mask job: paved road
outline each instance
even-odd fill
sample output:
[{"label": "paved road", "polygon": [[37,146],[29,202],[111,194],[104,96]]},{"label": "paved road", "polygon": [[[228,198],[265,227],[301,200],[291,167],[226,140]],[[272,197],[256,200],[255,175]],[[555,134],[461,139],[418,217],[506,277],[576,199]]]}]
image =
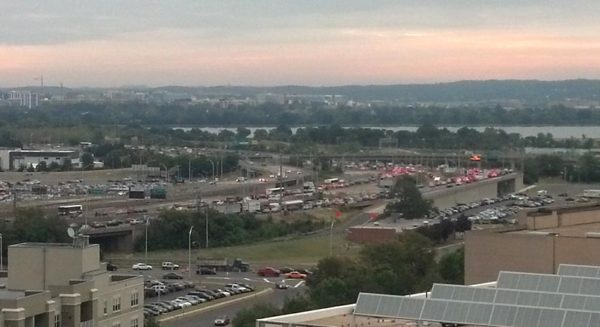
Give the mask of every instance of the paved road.
[{"label": "paved road", "polygon": [[265,295],[258,295],[255,297],[248,298],[241,301],[200,313],[196,315],[185,316],[162,322],[161,325],[167,327],[204,327],[213,326],[215,318],[224,315],[226,315],[233,320],[239,311],[260,303],[270,304],[278,307],[282,306],[286,298],[290,298],[302,292],[303,288],[290,288],[286,290],[274,290],[270,293]]}]

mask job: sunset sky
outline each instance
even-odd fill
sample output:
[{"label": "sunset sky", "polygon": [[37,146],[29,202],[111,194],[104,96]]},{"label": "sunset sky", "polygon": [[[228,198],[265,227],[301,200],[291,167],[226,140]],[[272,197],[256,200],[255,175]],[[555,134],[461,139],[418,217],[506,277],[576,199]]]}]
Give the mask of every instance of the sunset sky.
[{"label": "sunset sky", "polygon": [[388,1],[366,0],[164,0],[37,0],[5,0],[0,11],[0,87],[34,85],[36,76],[43,75],[47,85],[83,86],[160,85],[273,85],[292,84],[315,85],[424,83],[474,79],[543,79],[600,78],[600,1],[588,0],[398,0]]}]

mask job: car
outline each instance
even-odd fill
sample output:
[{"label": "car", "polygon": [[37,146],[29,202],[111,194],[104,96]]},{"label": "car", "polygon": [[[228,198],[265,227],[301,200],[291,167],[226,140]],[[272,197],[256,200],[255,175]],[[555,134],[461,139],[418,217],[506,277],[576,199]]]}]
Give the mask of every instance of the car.
[{"label": "car", "polygon": [[184,296],[182,296],[175,299],[178,300],[185,301],[191,303],[192,305],[196,305],[200,303],[200,301],[195,299],[195,298],[188,297]]},{"label": "car", "polygon": [[251,290],[247,288],[236,283],[231,283],[233,284],[226,284],[225,287],[230,288],[232,289],[241,291],[243,293],[250,292]]},{"label": "car", "polygon": [[205,267],[203,267],[197,270],[197,274],[204,275],[215,275],[217,274],[215,270],[214,269],[210,269]]},{"label": "car", "polygon": [[180,266],[179,265],[172,262],[162,262],[161,267],[164,270],[178,270]]},{"label": "car", "polygon": [[306,278],[306,274],[299,273],[298,271],[293,271],[285,275],[286,277],[292,279],[304,279]]},{"label": "car", "polygon": [[118,270],[118,266],[111,263],[107,263],[106,269],[108,270],[106,271],[114,271]]},{"label": "car", "polygon": [[178,298],[172,301],[173,302],[179,304],[181,308],[191,307],[192,305],[189,301],[180,299],[181,298]]},{"label": "car", "polygon": [[284,281],[281,281],[275,284],[275,286],[276,289],[283,289],[281,290],[287,289],[289,288],[289,284],[288,286]]},{"label": "car", "polygon": [[294,271],[294,269],[289,267],[281,267],[283,268],[279,268],[280,273],[284,274],[289,273],[293,271]]},{"label": "car", "polygon": [[166,274],[165,274],[161,277],[164,279],[183,279],[183,276],[181,274],[173,273],[175,272],[171,272]]},{"label": "car", "polygon": [[205,291],[192,291],[194,292],[189,292],[188,295],[193,296],[210,301],[215,299],[215,296],[214,296],[209,293]]},{"label": "car", "polygon": [[214,325],[217,326],[226,326],[230,324],[230,320],[228,316],[218,316],[214,321]]},{"label": "car", "polygon": [[311,270],[307,269],[299,268],[301,269],[296,269],[296,271],[302,274],[309,275],[313,274],[313,272]]},{"label": "car", "polygon": [[133,270],[152,270],[152,266],[145,263],[135,263],[137,264],[133,264],[132,267]]},{"label": "car", "polygon": [[270,267],[266,267],[259,269],[257,272],[258,276],[269,277],[279,277],[281,273],[280,271],[274,268]]}]

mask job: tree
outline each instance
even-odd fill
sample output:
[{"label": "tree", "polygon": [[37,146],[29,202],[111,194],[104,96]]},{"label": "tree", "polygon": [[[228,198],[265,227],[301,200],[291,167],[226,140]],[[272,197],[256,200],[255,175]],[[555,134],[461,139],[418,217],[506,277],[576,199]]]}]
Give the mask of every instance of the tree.
[{"label": "tree", "polygon": [[46,161],[43,161],[39,162],[37,167],[37,171],[42,172],[48,171],[48,167]]},{"label": "tree", "polygon": [[254,139],[259,140],[266,140],[268,137],[268,132],[264,129],[256,129],[254,133]]},{"label": "tree", "polygon": [[388,215],[395,212],[400,213],[404,219],[409,219],[422,218],[428,214],[432,208],[431,201],[423,199],[421,193],[417,187],[415,179],[412,177],[405,175],[397,179],[391,190],[391,194],[397,199],[393,202],[391,202],[386,206],[385,213]]},{"label": "tree", "polygon": [[85,169],[92,169],[93,167],[94,161],[94,157],[89,152],[85,152],[82,156],[81,158],[82,168]]},{"label": "tree", "polygon": [[251,132],[248,128],[242,127],[238,127],[237,130],[237,138],[241,140],[246,139],[251,133]]},{"label": "tree", "polygon": [[439,274],[442,279],[443,283],[456,284],[464,285],[464,247],[461,248],[453,252],[448,253],[443,256],[440,260],[438,264]]},{"label": "tree", "polygon": [[269,304],[264,304],[260,303],[248,308],[240,310],[234,318],[232,323],[233,327],[255,327],[257,318],[258,319],[264,318],[281,314],[281,311],[275,307]]}]

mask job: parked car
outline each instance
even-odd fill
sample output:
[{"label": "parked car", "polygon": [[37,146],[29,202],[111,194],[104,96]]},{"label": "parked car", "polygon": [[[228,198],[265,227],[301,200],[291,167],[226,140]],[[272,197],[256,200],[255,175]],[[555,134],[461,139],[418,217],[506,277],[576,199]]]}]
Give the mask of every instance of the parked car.
[{"label": "parked car", "polygon": [[305,274],[299,273],[298,271],[294,271],[284,275],[287,276],[285,277],[292,279],[305,279],[307,275]]},{"label": "parked car", "polygon": [[172,262],[162,262],[161,266],[163,270],[178,270],[180,266],[179,265]]},{"label": "parked car", "polygon": [[232,284],[226,284],[225,287],[230,288],[232,289],[241,291],[243,293],[250,292],[250,290],[240,285],[235,283],[230,283]]},{"label": "parked car", "polygon": [[217,317],[214,321],[214,325],[217,326],[225,326],[229,325],[230,321],[229,317],[225,316],[219,316],[221,317]]},{"label": "parked car", "polygon": [[211,269],[203,267],[197,270],[197,274],[204,275],[215,275],[217,274],[215,270],[213,269]]},{"label": "parked car", "polygon": [[260,269],[259,269],[257,273],[259,276],[270,277],[279,277],[281,273],[280,272],[280,271],[274,268],[270,267],[265,267]]},{"label": "parked car", "polygon": [[107,263],[106,269],[108,270],[106,271],[114,271],[118,270],[118,266],[111,263]]},{"label": "parked car", "polygon": [[132,264],[132,269],[135,270],[152,270],[152,266],[145,263],[137,263],[133,265]]},{"label": "parked car", "polygon": [[289,267],[281,267],[283,268],[279,268],[280,273],[284,274],[289,273],[293,271],[294,271],[294,269]]},{"label": "parked car", "polygon": [[183,276],[179,274],[172,272],[165,274],[161,277],[164,279],[183,279]]},{"label": "parked car", "polygon": [[289,288],[289,284],[288,286],[284,281],[281,281],[275,284],[275,286],[276,289],[287,289]]},{"label": "parked car", "polygon": [[214,300],[215,296],[214,296],[210,294],[205,291],[193,291],[188,293],[188,295],[190,295],[198,297],[204,299],[208,301]]}]

